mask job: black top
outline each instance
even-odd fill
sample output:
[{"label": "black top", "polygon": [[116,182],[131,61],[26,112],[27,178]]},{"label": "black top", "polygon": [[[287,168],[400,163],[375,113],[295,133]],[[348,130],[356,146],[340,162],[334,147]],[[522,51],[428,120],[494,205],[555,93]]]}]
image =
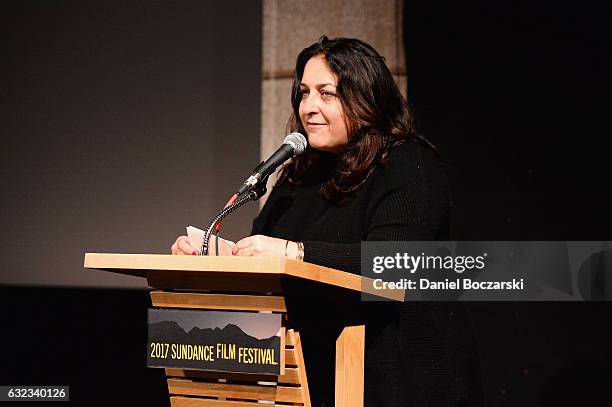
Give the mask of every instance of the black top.
[{"label": "black top", "polygon": [[443,240],[448,238],[449,193],[445,176],[434,154],[427,148],[419,144],[407,142],[396,147],[391,150],[385,167],[379,166],[372,172],[364,184],[347,205],[335,206],[325,202],[319,193],[320,185],[333,174],[334,159],[326,155],[320,172],[303,187],[294,187],[286,183],[274,188],[259,216],[254,221],[253,234],[262,234],[297,241],[303,241],[305,250],[304,261],[356,273],[360,273],[360,242],[368,240],[386,241],[391,240]]},{"label": "black top", "polygon": [[[301,334],[313,406],[332,406],[333,398],[335,340],[343,325],[366,323],[365,406],[437,406],[478,405],[478,403],[460,404],[468,400],[468,385],[472,380],[469,363],[462,360],[473,355],[467,322],[463,308],[452,305],[410,304],[361,302],[358,294],[334,288],[322,288],[313,283],[289,281],[283,283],[290,323],[298,329]],[[304,261],[354,273],[360,273],[360,242],[367,240],[378,241],[401,240],[447,240],[449,224],[449,191],[445,175],[435,155],[426,147],[416,143],[407,142],[391,149],[385,165],[376,167],[359,190],[344,205],[331,205],[320,196],[320,185],[334,175],[337,156],[324,153],[314,173],[299,187],[284,183],[274,189],[258,217],[254,220],[252,233],[304,242]]]}]

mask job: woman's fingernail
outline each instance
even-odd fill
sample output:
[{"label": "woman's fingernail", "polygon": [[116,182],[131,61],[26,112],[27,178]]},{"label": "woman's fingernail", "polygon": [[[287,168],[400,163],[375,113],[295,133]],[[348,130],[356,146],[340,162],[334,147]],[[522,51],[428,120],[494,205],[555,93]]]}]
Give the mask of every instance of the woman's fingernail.
[{"label": "woman's fingernail", "polygon": [[195,249],[192,253],[192,255],[197,255],[197,251]]}]

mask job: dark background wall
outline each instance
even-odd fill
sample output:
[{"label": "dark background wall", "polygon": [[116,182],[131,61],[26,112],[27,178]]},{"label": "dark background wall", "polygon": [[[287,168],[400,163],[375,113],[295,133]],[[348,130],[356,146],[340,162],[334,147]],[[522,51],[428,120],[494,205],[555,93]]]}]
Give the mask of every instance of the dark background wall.
[{"label": "dark background wall", "polygon": [[[1,226],[0,303],[2,327],[1,385],[70,384],[72,405],[114,404],[168,405],[162,371],[144,368],[148,291],[115,287],[142,286],[142,281],[82,271],[82,256],[85,251],[167,252],[170,243],[188,224],[203,225],[257,161],[260,99],[261,3],[257,1],[231,2],[102,2],[98,3],[64,2],[22,2],[4,7],[2,17],[2,148],[0,152],[3,195]],[[610,48],[605,32],[610,9],[585,3],[571,7],[552,2],[405,2],[409,91],[423,132],[439,145],[443,159],[447,162],[455,196],[454,233],[457,239],[610,239],[609,193],[606,149]],[[607,389],[612,381],[612,309],[607,303],[469,303],[480,359],[483,392],[486,406],[612,406]],[[247,233],[256,210],[254,204],[235,215],[224,227],[230,238]]]},{"label": "dark background wall", "polygon": [[[139,1],[62,2],[27,1],[4,5],[0,25],[2,44],[2,141],[0,172],[3,194],[0,243],[3,250],[0,282],[13,284],[143,286],[140,280],[82,271],[84,252],[169,253],[170,246],[188,224],[204,228],[259,160],[261,49],[261,3],[257,1],[227,2],[199,1],[163,2]],[[236,239],[246,236],[258,209],[253,202],[234,214],[224,225],[225,236]]]},{"label": "dark background wall", "polygon": [[455,199],[454,234],[456,239],[481,240],[609,240],[612,226],[609,178],[609,109],[611,57],[609,30],[611,11],[609,3],[588,0],[580,3],[547,0],[527,1],[405,1],[405,33],[409,97],[414,105],[421,131],[439,145],[442,157],[448,164]]},{"label": "dark background wall", "polygon": [[[612,8],[603,2],[513,1],[407,1],[405,5],[405,35],[409,97],[413,104],[420,130],[439,146],[442,159],[446,162],[454,196],[453,238],[463,240],[610,240],[612,229],[610,187],[609,109],[611,58],[609,28]],[[612,405],[612,398],[604,389],[612,380],[612,306],[608,303],[474,303],[468,305],[474,324],[480,357],[484,399],[487,406],[561,406]]]}]

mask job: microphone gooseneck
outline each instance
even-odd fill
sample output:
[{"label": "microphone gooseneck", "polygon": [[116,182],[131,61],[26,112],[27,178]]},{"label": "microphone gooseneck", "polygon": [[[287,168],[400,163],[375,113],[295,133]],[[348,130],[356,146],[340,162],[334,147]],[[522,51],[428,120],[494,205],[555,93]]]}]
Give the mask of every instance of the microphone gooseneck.
[{"label": "microphone gooseneck", "polygon": [[246,203],[251,200],[255,201],[262,197],[268,191],[264,182],[263,184],[259,185],[236,199],[233,203],[229,205],[220,212],[211,222],[205,230],[202,247],[201,248],[201,255],[208,255],[210,237],[218,224],[227,216]]}]

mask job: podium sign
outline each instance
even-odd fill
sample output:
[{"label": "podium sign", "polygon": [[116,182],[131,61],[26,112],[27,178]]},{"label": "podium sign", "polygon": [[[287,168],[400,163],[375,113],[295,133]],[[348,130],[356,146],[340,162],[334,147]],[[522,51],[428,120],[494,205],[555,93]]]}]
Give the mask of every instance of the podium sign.
[{"label": "podium sign", "polygon": [[285,335],[281,323],[281,314],[263,313],[153,308],[148,310],[147,366],[223,372],[278,375],[282,374],[281,369],[281,338]]}]

